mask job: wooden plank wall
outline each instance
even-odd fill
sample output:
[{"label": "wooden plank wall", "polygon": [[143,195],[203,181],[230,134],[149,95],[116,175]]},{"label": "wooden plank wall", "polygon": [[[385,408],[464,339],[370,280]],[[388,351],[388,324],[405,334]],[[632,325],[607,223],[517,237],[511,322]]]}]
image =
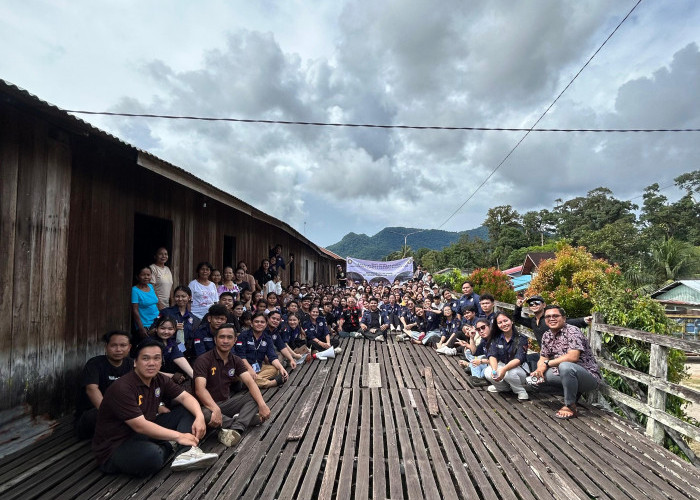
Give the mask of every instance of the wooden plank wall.
[{"label": "wooden plank wall", "polygon": [[[86,360],[104,351],[101,336],[110,329],[130,330],[130,291],[133,281],[134,219],[136,212],[173,221],[172,267],[176,284],[191,282],[197,262],[206,260],[221,266],[225,234],[236,237],[236,256],[247,263],[252,274],[273,245],[282,244],[284,257],[295,252],[297,280],[304,276],[304,262],[308,260],[311,280],[316,261],[319,282],[334,277],[334,263],[279,227],[261,221],[137,165],[135,150],[92,135],[68,132],[42,118],[38,111],[0,104],[0,208],[2,215],[0,230],[0,314],[3,319],[0,334],[0,411],[28,403],[34,414],[47,413],[58,415],[70,409],[75,398],[76,382]],[[283,273],[283,283],[288,283],[288,270]]]},{"label": "wooden plank wall", "polygon": [[0,170],[2,185],[0,204],[2,219],[0,232],[2,263],[0,267],[2,330],[0,337],[0,409],[10,408],[31,400],[37,412],[47,411],[58,399],[50,389],[58,383],[62,375],[64,319],[66,300],[65,276],[71,169],[71,154],[67,135],[49,126],[45,121],[22,114],[13,108],[1,107],[0,112]]}]

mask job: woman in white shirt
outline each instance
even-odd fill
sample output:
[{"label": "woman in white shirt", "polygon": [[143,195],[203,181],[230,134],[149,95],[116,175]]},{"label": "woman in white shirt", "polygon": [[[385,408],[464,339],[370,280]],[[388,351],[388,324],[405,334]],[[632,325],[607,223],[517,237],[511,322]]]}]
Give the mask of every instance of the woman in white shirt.
[{"label": "woman in white shirt", "polygon": [[172,293],[173,283],[173,279],[171,271],[168,266],[165,265],[169,258],[168,250],[164,247],[159,247],[154,257],[154,263],[149,266],[151,273],[151,284],[153,284],[156,294],[159,300],[157,306],[159,310],[170,307],[173,300]]},{"label": "woman in white shirt", "polygon": [[197,278],[189,283],[189,287],[192,292],[192,298],[191,313],[200,320],[208,311],[209,307],[218,301],[218,292],[215,284],[209,280],[213,266],[207,262],[200,262],[197,266],[196,270],[197,274]]}]

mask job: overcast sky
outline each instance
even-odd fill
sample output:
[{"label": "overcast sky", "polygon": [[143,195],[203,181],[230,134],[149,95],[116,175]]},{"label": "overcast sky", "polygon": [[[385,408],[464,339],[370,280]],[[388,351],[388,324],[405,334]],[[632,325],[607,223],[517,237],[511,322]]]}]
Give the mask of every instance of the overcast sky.
[{"label": "overcast sky", "polygon": [[[0,2],[0,77],[62,108],[243,118],[452,126],[529,127],[636,2],[563,0],[417,1],[198,1],[75,0],[57,1],[7,0]],[[350,231],[372,235],[387,225],[436,229],[475,190],[523,134],[514,132],[421,131],[333,128],[96,117],[80,117],[196,175],[294,226],[320,245],[330,245]],[[645,0],[538,126],[551,128],[700,128],[700,2]],[[554,199],[580,196],[599,186],[609,186],[618,198],[637,198],[648,184],[670,185],[678,174],[699,168],[700,134],[594,134],[532,133],[480,192],[442,229],[463,230],[480,226],[489,207],[509,203],[521,212],[554,206]]]}]

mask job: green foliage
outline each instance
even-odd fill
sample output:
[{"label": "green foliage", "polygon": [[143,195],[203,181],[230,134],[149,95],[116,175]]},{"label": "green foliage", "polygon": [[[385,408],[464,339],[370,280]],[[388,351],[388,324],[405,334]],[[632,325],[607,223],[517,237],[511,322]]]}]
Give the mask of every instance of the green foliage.
[{"label": "green foliage", "polygon": [[[504,272],[492,267],[477,269],[470,274],[468,278],[471,281],[475,291],[479,294],[489,292],[499,301],[511,303],[515,302],[516,296],[511,284],[510,279]],[[461,283],[458,284],[461,288]]]},{"label": "green foliage", "polygon": [[539,267],[537,276],[533,279],[528,290],[528,295],[541,294],[548,303],[558,304],[566,310],[569,317],[587,316],[593,308],[592,292],[604,283],[615,281],[620,277],[620,271],[603,260],[596,259],[582,247],[573,247],[565,243],[560,245],[555,259],[542,262]]},{"label": "green foliage", "polygon": [[434,281],[441,287],[447,288],[455,292],[461,291],[461,286],[463,282],[467,280],[467,277],[461,273],[459,269],[453,269],[448,272],[443,274],[438,275],[434,275]]}]

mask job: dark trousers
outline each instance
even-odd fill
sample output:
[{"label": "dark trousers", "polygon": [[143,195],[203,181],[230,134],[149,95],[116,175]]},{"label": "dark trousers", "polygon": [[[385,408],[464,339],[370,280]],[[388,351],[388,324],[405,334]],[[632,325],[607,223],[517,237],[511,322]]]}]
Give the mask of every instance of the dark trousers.
[{"label": "dark trousers", "polygon": [[98,410],[97,408],[92,408],[87,410],[77,417],[74,423],[74,429],[77,436],[80,440],[92,438],[94,434],[97,420]]},{"label": "dark trousers", "polygon": [[369,328],[366,330],[360,330],[360,331],[365,338],[371,340],[375,340],[377,337],[382,336],[386,337],[386,331],[383,331],[378,328]]},{"label": "dark trousers", "polygon": [[[103,472],[110,474],[122,473],[133,476],[146,476],[151,475],[160,470],[174,449],[168,441],[158,441],[141,434],[134,434],[113,451],[111,457],[100,467]],[[155,423],[163,427],[183,433],[191,433],[194,416],[183,406],[178,405],[169,413],[159,414],[156,418]],[[177,445],[177,454],[187,451],[190,447],[185,447]]]},{"label": "dark trousers", "polygon": [[394,326],[397,330],[402,330],[403,326],[400,320],[400,314],[390,313],[388,316],[389,320],[389,324]]},{"label": "dark trousers", "polygon": [[[235,430],[241,434],[248,428],[260,424],[260,419],[258,416],[258,406],[249,392],[245,391],[236,394],[227,400],[223,401],[217,403],[222,413],[222,428],[231,429]],[[212,413],[208,408],[203,407],[202,410],[205,418],[205,422],[209,423]],[[234,420],[232,417],[238,413],[238,417]]]}]

